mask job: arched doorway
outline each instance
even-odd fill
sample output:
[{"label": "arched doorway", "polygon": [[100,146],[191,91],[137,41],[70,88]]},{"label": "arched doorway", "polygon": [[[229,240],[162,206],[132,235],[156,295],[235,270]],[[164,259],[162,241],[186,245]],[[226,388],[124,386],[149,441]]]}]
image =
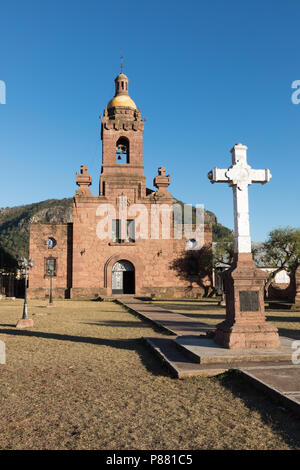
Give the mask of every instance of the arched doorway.
[{"label": "arched doorway", "polygon": [[126,260],[120,260],[113,265],[112,272],[112,294],[135,294],[135,269],[132,263]]}]

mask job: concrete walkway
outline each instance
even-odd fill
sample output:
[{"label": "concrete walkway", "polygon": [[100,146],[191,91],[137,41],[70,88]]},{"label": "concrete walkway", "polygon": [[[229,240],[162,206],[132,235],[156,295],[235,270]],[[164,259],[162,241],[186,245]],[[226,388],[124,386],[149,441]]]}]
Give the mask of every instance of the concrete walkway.
[{"label": "concrete walkway", "polygon": [[132,297],[130,298],[118,298],[117,301],[126,307],[137,313],[146,320],[150,321],[156,325],[169,333],[177,336],[182,335],[206,335],[206,331],[214,331],[215,327],[206,323],[200,322],[194,319],[181,314],[177,314],[157,306],[152,303],[148,303]]},{"label": "concrete walkway", "polygon": [[292,364],[293,340],[286,338],[281,338],[281,350],[229,350],[218,346],[205,335],[209,331],[214,331],[215,327],[180,314],[174,313],[159,307],[152,303],[147,303],[135,298],[119,299],[118,302],[143,318],[150,321],[164,330],[176,336],[172,337],[160,336],[162,337],[142,338],[145,342],[168,368],[173,376],[180,378],[195,376],[214,376],[232,369],[239,370],[245,379],[258,388],[282,403],[282,405],[290,408],[296,413],[300,415],[300,365]]}]

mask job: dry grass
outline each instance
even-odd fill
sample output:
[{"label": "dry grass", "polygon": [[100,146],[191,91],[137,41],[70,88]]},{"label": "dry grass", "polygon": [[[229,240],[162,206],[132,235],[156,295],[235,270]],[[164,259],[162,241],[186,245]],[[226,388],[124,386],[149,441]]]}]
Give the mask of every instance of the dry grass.
[{"label": "dry grass", "polygon": [[0,339],[5,341],[7,350],[7,364],[0,367],[0,449],[245,449],[279,449],[300,448],[300,422],[292,415],[232,375],[213,379],[197,378],[180,381],[170,378],[160,363],[142,343],[141,336],[160,335],[153,328],[114,303],[58,301],[53,309],[45,308],[42,301],[30,301],[30,313],[35,322],[33,330],[16,330],[14,326],[22,313],[22,301],[1,300],[0,305]]}]

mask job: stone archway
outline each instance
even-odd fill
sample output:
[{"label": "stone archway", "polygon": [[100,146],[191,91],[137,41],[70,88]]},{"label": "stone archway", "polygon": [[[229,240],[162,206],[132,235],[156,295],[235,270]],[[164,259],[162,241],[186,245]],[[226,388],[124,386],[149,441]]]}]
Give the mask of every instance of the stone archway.
[{"label": "stone archway", "polygon": [[135,294],[135,270],[134,266],[130,261],[126,260],[119,260],[113,265],[112,270],[112,294]]},{"label": "stone archway", "polygon": [[141,295],[142,291],[143,281],[143,265],[139,257],[135,255],[131,254],[122,255],[121,252],[110,257],[106,262],[104,266],[104,286],[106,290],[108,296],[112,295],[112,270],[115,263],[119,261],[124,260],[130,262],[134,266],[135,278],[135,295]]}]

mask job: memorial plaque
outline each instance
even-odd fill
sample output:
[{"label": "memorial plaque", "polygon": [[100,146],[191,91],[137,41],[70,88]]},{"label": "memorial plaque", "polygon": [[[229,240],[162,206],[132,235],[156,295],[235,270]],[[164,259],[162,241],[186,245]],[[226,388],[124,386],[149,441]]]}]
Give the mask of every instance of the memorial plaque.
[{"label": "memorial plaque", "polygon": [[258,291],[241,291],[239,292],[240,302],[240,311],[243,312],[247,311],[254,312],[259,311]]}]

